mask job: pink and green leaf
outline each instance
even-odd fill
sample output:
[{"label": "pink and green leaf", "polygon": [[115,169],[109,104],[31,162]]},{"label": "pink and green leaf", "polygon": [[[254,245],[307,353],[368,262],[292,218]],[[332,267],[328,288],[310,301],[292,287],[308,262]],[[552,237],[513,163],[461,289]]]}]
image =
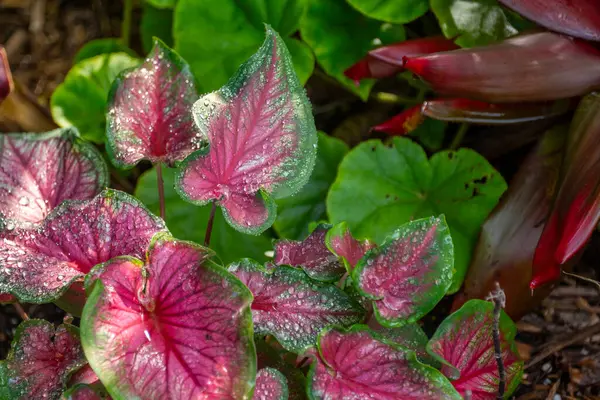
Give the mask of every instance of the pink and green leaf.
[{"label": "pink and green leaf", "polygon": [[108,170],[99,152],[91,145],[81,140],[76,130],[72,128],[64,128],[45,133],[8,134],[0,136],[0,223],[7,231],[17,227],[30,228],[38,224],[55,208],[65,200],[86,200],[92,198],[108,185]]},{"label": "pink and green leaf", "polygon": [[10,94],[14,87],[12,76],[8,59],[6,52],[3,46],[0,46],[0,103]]},{"label": "pink and green leaf", "polygon": [[444,216],[439,216],[411,221],[397,229],[382,245],[369,251],[359,262],[352,274],[357,289],[364,296],[373,300],[374,313],[379,323],[387,327],[397,327],[415,322],[429,312],[443,297],[451,285],[454,265],[453,256],[453,243]]},{"label": "pink and green leaf", "polygon": [[229,266],[229,271],[235,274],[252,292],[254,299],[251,306],[255,333],[259,335],[272,334],[285,349],[299,353],[315,345],[318,334],[325,328],[332,325],[349,326],[362,321],[364,314],[362,307],[336,286],[313,281],[300,270],[284,266],[279,266],[272,270],[268,270],[252,260],[245,259]]},{"label": "pink and green leaf", "polygon": [[387,341],[364,326],[356,325],[349,330],[331,329],[320,334],[318,347],[319,353],[313,362],[309,373],[308,384],[309,397],[314,400],[351,399],[394,400],[401,399],[436,400],[441,399],[458,400],[462,399],[443,375],[433,368],[417,361],[414,352]]},{"label": "pink and green leaf", "polygon": [[70,375],[86,363],[82,348],[79,339],[79,333],[76,327],[66,324],[56,327],[47,321],[34,319],[25,321],[17,328],[8,357],[4,362],[6,367],[6,371],[0,371],[0,376],[4,372],[5,377],[0,380],[7,380],[4,384],[8,391],[8,400],[33,399],[41,399],[56,400],[60,399]]},{"label": "pink and green leaf", "polygon": [[115,398],[190,398],[249,399],[255,380],[256,362],[250,306],[252,295],[244,285],[231,274],[208,260],[213,253],[208,249],[192,243],[175,240],[165,232],[155,236],[144,261],[131,257],[119,257],[95,267],[86,278],[86,289],[90,294],[82,315],[82,341],[87,358],[111,396]]},{"label": "pink and green leaf", "polygon": [[310,104],[304,90],[295,74],[289,53],[283,41],[275,31],[267,27],[265,43],[237,72],[224,87],[199,99],[193,107],[194,118],[202,135],[208,138],[210,148],[196,153],[186,160],[178,176],[176,187],[183,198],[195,204],[203,205],[213,201],[220,205],[228,222],[235,228],[243,232],[258,234],[272,225],[276,215],[275,199],[290,195],[298,191],[310,177],[316,159],[317,135]]},{"label": "pink and green leaf", "polygon": [[[493,327],[493,303],[481,300],[470,300],[457,311],[445,319],[440,325],[428,344],[427,349],[429,353],[443,363],[442,372],[451,379],[454,386],[461,395],[465,395],[470,390],[472,400],[496,400],[498,391],[499,375],[494,352],[494,346],[492,333]],[[518,354],[514,340],[516,333],[516,326],[502,310],[499,326],[503,364],[506,371],[506,387],[505,398],[509,398],[520,382],[523,371],[523,362],[519,360]]]},{"label": "pink and green leaf", "polygon": [[419,361],[426,364],[436,367],[440,364],[429,354],[428,354],[426,349],[429,339],[421,327],[416,323],[410,324],[395,328],[387,328],[383,327],[375,321],[370,320],[368,326],[383,338],[407,349],[414,351]]},{"label": "pink and green leaf", "polygon": [[305,271],[307,275],[313,279],[321,281],[333,281],[338,279],[345,273],[344,268],[339,261],[337,256],[329,250],[326,244],[326,236],[330,226],[325,224],[320,224],[302,241],[297,241],[285,239],[279,240],[274,243],[274,261],[276,265],[289,265],[301,268]]},{"label": "pink and green leaf", "polygon": [[50,214],[39,227],[33,230],[14,229],[0,234],[0,292],[12,294],[22,301],[33,303],[43,303],[57,300],[76,282],[68,298],[86,301],[80,288],[83,277],[97,264],[105,262],[116,256],[129,255],[140,257],[144,254],[153,235],[157,232],[166,230],[163,221],[153,215],[135,198],[125,193],[114,190],[106,189],[93,199],[85,201],[65,201]]},{"label": "pink and green leaf", "polygon": [[120,167],[131,167],[144,158],[154,163],[165,163],[172,166],[203,146],[205,141],[196,128],[191,111],[194,102],[199,98],[189,65],[176,53],[159,40],[155,39],[154,45],[148,56],[139,67],[122,72],[115,80],[108,98],[107,127],[107,148],[114,164]]},{"label": "pink and green leaf", "polygon": [[284,375],[276,369],[270,368],[265,368],[258,371],[256,378],[256,383],[253,400],[288,400],[289,395],[288,390],[287,381]]},{"label": "pink and green leaf", "polygon": [[358,240],[354,238],[348,226],[345,222],[341,222],[330,229],[327,233],[325,239],[325,243],[328,249],[334,254],[341,258],[348,272],[351,272],[358,262],[365,254],[369,250],[375,247],[375,244],[367,240]]}]

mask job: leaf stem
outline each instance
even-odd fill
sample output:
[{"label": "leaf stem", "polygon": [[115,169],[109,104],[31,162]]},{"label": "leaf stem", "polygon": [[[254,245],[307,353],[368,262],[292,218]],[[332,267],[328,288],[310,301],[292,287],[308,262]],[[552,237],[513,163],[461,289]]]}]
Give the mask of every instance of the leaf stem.
[{"label": "leaf stem", "polygon": [[162,174],[162,164],[158,163],[156,166],[158,192],[160,208],[160,216],[164,221],[166,216],[165,209],[164,183],[164,182]]},{"label": "leaf stem", "polygon": [[494,304],[493,317],[493,325],[492,329],[494,348],[494,354],[497,365],[499,376],[497,400],[502,400],[504,396],[506,384],[506,373],[502,357],[502,353],[500,337],[500,319],[501,311],[504,307],[506,303],[506,297],[498,282],[495,282],[496,288],[487,298],[487,300],[491,300]]},{"label": "leaf stem", "polygon": [[124,0],[123,18],[121,28],[121,38],[122,42],[125,46],[129,46],[130,40],[130,36],[131,24],[133,8],[133,0]]},{"label": "leaf stem", "polygon": [[469,123],[462,123],[459,128],[449,148],[452,150],[456,150],[460,145],[465,136],[467,131],[469,127]]},{"label": "leaf stem", "polygon": [[204,247],[209,247],[212,232],[214,219],[216,210],[216,204],[213,200],[211,210],[207,225],[204,242]]},{"label": "leaf stem", "polygon": [[18,301],[14,303],[13,302],[13,306],[21,318],[21,319],[25,321],[30,319],[29,317],[20,303]]}]

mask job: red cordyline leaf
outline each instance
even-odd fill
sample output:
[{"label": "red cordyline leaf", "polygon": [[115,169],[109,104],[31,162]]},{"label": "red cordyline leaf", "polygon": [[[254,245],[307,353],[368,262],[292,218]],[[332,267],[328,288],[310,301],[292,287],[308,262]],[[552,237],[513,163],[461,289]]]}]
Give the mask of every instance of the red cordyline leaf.
[{"label": "red cordyline leaf", "polygon": [[290,55],[283,41],[276,32],[267,26],[266,40],[259,50],[245,63],[222,89],[204,96],[195,103],[193,111],[196,122],[200,130],[209,140],[211,150],[197,152],[186,160],[178,176],[176,187],[182,197],[191,202],[201,205],[215,200],[223,209],[225,218],[234,228],[243,232],[257,234],[267,229],[274,221],[276,214],[275,198],[285,197],[296,192],[306,183],[312,171],[316,159],[317,136],[310,104],[304,90],[295,74]]},{"label": "red cordyline leaf", "polygon": [[335,399],[360,400],[417,400],[462,399],[443,375],[436,370],[417,361],[414,352],[385,341],[364,326],[356,325],[347,331],[333,329],[322,333],[319,338],[319,352],[311,367],[308,378],[309,382],[308,389],[312,399],[331,400]]},{"label": "red cordyline leaf", "polygon": [[153,47],[145,61],[138,67],[121,73],[114,82],[108,98],[107,129],[107,148],[114,164],[121,167],[131,167],[142,159],[147,159],[156,164],[161,162],[171,165],[181,161],[204,144],[204,140],[196,128],[191,111],[193,104],[198,98],[193,76],[187,63],[176,53],[156,38]]},{"label": "red cordyline leaf", "polygon": [[0,103],[9,95],[13,88],[13,82],[10,67],[8,62],[8,58],[4,47],[0,46]]},{"label": "red cordyline leaf", "polygon": [[289,395],[288,392],[287,381],[284,375],[275,369],[271,368],[264,368],[257,372],[255,390],[253,400],[288,400]]},{"label": "red cordyline leaf", "polygon": [[411,56],[434,53],[444,51],[453,50],[459,48],[453,41],[440,36],[409,40],[378,48],[370,51],[365,57],[343,72],[345,76],[353,80],[358,85],[360,80],[368,78],[382,78],[392,76],[399,72],[403,69],[403,58],[407,56]]},{"label": "red cordyline leaf", "polygon": [[87,358],[112,397],[120,399],[142,398],[147,399],[249,399],[255,379],[256,363],[250,307],[252,296],[248,289],[231,274],[207,260],[212,254],[211,250],[189,242],[177,241],[164,232],[155,236],[147,254],[145,262],[133,257],[119,257],[95,267],[86,278],[86,289],[90,294],[84,309],[81,322],[82,341]]},{"label": "red cordyline leaf", "polygon": [[412,221],[402,226],[379,247],[371,250],[360,260],[353,272],[352,276],[360,294],[372,300],[375,316],[382,325],[388,327],[400,326],[415,322],[431,310],[441,300],[452,283],[453,266],[453,245],[444,216]]},{"label": "red cordyline leaf", "polygon": [[[443,363],[442,372],[451,379],[454,386],[461,395],[471,392],[471,400],[493,400],[497,399],[499,376],[498,368],[494,354],[494,348],[492,332],[493,322],[493,304],[489,302],[480,300],[471,300],[460,309],[445,319],[440,325],[428,344],[428,351]],[[506,372],[506,385],[505,398],[509,397],[519,384],[523,371],[523,362],[518,360],[518,354],[514,340],[516,333],[516,327],[507,315],[502,311],[500,318],[500,336],[503,362]]]},{"label": "red cordyline leaf", "polygon": [[333,285],[323,284],[311,280],[300,270],[284,266],[269,271],[256,262],[246,259],[229,266],[229,271],[235,274],[250,290],[254,297],[251,307],[255,333],[259,335],[272,334],[285,349],[299,353],[315,345],[318,334],[325,328],[332,325],[348,326],[362,321],[364,314],[362,307],[341,290]]},{"label": "red cordyline leaf", "polygon": [[[43,303],[57,300],[74,282],[78,281],[71,289],[70,299],[77,299],[77,293],[82,297],[77,300],[83,304],[84,299],[80,284],[84,276],[95,265],[107,261],[115,256],[128,255],[143,256],[152,236],[157,232],[166,229],[162,220],[154,216],[137,200],[126,193],[107,189],[90,201],[65,201],[51,213],[37,229],[5,231],[0,234],[0,292],[14,294],[19,300],[31,303]],[[81,304],[65,304],[75,308],[74,313]]]},{"label": "red cordyline leaf", "polygon": [[93,388],[88,385],[84,384],[77,384],[66,391],[63,395],[63,399],[68,400],[106,400],[111,398],[107,397],[99,393]]},{"label": "red cordyline leaf", "polygon": [[276,265],[289,265],[302,268],[311,278],[322,281],[331,281],[339,279],[345,272],[344,268],[339,261],[337,256],[328,249],[325,242],[326,235],[330,227],[329,225],[321,224],[314,229],[304,241],[297,241],[285,239],[279,240],[274,243],[274,261]]},{"label": "red cordyline leaf", "polygon": [[60,398],[70,374],[86,364],[79,338],[78,328],[70,325],[61,325],[55,329],[54,325],[46,321],[33,319],[25,321],[19,325],[15,334],[8,357],[6,361],[8,389],[13,399],[43,399],[56,400]]},{"label": "red cordyline leaf", "polygon": [[600,139],[600,94],[592,93],[583,99],[573,119],[570,129],[560,188],[547,224],[542,234],[536,250],[533,265],[533,275],[529,286],[533,289],[560,278],[561,265],[573,257],[586,243],[596,227],[600,218]]},{"label": "red cordyline leaf", "polygon": [[414,130],[424,122],[425,118],[422,112],[422,104],[420,104],[409,108],[388,120],[382,123],[372,127],[373,131],[383,132],[392,136],[403,136]]},{"label": "red cordyline leaf", "polygon": [[375,244],[367,240],[360,241],[353,237],[349,228],[345,222],[342,222],[329,229],[325,238],[325,242],[328,249],[342,259],[348,272],[351,272],[358,262],[365,254],[369,250],[375,247]]},{"label": "red cordyline leaf", "polygon": [[453,97],[462,97],[495,103],[504,102],[543,101],[581,96],[600,86],[600,52],[585,42],[549,32],[542,32],[513,37],[496,44],[485,46],[439,53],[429,55],[405,58],[405,67],[427,81],[436,92]]},{"label": "red cordyline leaf", "polygon": [[79,139],[77,131],[72,128],[65,128],[45,133],[7,134],[0,136],[0,222],[8,231],[18,227],[32,227],[40,222],[56,207],[63,201],[68,199],[81,200],[90,199],[100,192],[108,183],[108,171],[102,157],[94,147]]},{"label": "red cordyline leaf", "polygon": [[589,40],[600,40],[600,10],[597,0],[498,0],[503,4],[529,19],[548,29]]}]

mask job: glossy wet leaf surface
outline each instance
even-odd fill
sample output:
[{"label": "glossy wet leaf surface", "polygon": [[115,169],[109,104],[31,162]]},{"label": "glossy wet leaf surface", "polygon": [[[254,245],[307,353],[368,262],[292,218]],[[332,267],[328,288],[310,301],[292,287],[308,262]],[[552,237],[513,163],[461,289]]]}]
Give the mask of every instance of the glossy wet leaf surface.
[{"label": "glossy wet leaf surface", "polygon": [[194,105],[193,113],[200,132],[208,138],[211,148],[196,153],[186,160],[177,178],[176,187],[180,194],[188,201],[201,206],[215,200],[221,208],[227,220],[236,230],[257,235],[272,225],[276,216],[276,207],[274,199],[294,194],[308,181],[315,162],[317,143],[317,135],[309,101],[292,68],[289,54],[282,40],[276,32],[267,26],[267,36],[263,45],[238,71],[223,88],[200,98]]},{"label": "glossy wet leaf surface", "polygon": [[308,348],[315,345],[317,336],[322,329],[332,325],[347,326],[361,322],[365,311],[345,293],[333,285],[319,283],[310,279],[300,270],[284,266],[278,267],[273,270],[268,270],[251,260],[243,260],[229,265],[229,271],[233,273],[249,288],[253,295],[252,310],[255,331],[256,335],[272,334],[287,349],[294,352],[301,353]]},{"label": "glossy wet leaf surface", "polygon": [[472,150],[444,151],[435,154],[429,160],[420,146],[405,138],[394,138],[391,147],[385,146],[379,141],[373,140],[362,143],[350,152],[341,163],[336,181],[332,186],[327,199],[328,212],[332,223],[346,222],[356,238],[372,238],[377,243],[381,243],[386,236],[410,220],[445,214],[454,246],[454,279],[449,291],[457,291],[464,277],[481,226],[506,188],[506,184],[498,172],[481,156]]},{"label": "glossy wet leaf surface", "polygon": [[375,247],[375,244],[367,240],[358,240],[353,237],[349,228],[345,222],[342,222],[329,229],[326,236],[325,241],[327,248],[333,253],[343,260],[347,271],[351,272],[367,251]]},{"label": "glossy wet leaf surface", "polygon": [[271,368],[265,368],[258,371],[256,379],[256,385],[253,399],[258,400],[287,400],[289,395],[288,392],[287,382],[285,376],[280,372]]},{"label": "glossy wet leaf surface", "polygon": [[159,234],[154,240],[144,261],[130,257],[121,257],[96,267],[86,280],[86,289],[91,293],[82,316],[82,340],[86,356],[111,395],[116,398],[194,398],[249,399],[256,373],[256,363],[254,345],[252,338],[251,293],[235,277],[220,267],[208,261],[212,251],[190,242],[179,241],[166,234]]},{"label": "glossy wet leaf surface", "polygon": [[20,227],[27,228],[37,226],[55,208],[64,200],[86,200],[92,198],[108,185],[108,171],[100,153],[92,146],[82,141],[75,130],[68,128],[55,130],[47,133],[19,134],[7,134],[0,136],[0,221],[5,229],[10,230]]},{"label": "glossy wet leaf surface", "polygon": [[362,13],[367,16],[379,20],[395,23],[407,23],[423,15],[429,8],[429,4],[427,0],[348,0],[349,4]]}]

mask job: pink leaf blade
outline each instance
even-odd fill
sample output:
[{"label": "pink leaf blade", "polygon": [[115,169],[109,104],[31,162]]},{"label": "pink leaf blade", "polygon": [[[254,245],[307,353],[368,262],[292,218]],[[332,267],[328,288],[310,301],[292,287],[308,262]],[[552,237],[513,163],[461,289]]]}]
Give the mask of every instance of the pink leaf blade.
[{"label": "pink leaf blade", "polygon": [[267,26],[267,36],[263,45],[238,71],[222,89],[206,95],[194,104],[193,113],[200,132],[208,138],[210,148],[196,153],[184,163],[177,179],[177,190],[183,198],[193,203],[202,205],[214,200],[222,207],[229,223],[237,230],[253,234],[261,233],[273,223],[275,218],[275,208],[274,199],[294,194],[308,181],[316,158],[317,136],[310,104],[293,70],[289,53],[279,35]]},{"label": "pink leaf blade", "polygon": [[111,395],[116,398],[190,398],[249,399],[256,375],[256,363],[250,307],[252,295],[233,275],[208,260],[213,252],[196,244],[176,240],[166,233],[160,233],[154,238],[144,262],[131,257],[119,257],[96,267],[86,280],[86,287],[91,293],[82,316],[82,341],[87,358]]},{"label": "pink leaf blade", "polygon": [[288,391],[287,380],[283,374],[277,370],[272,368],[263,368],[257,372],[255,392],[253,399],[256,400],[288,400],[289,395]]},{"label": "pink leaf blade", "polygon": [[141,66],[122,72],[115,80],[108,98],[107,127],[107,149],[115,165],[123,168],[132,167],[142,159],[147,159],[154,164],[165,163],[172,166],[203,146],[205,141],[195,127],[191,111],[193,104],[197,99],[198,95],[189,65],[176,53],[159,40],[155,39],[154,46]]},{"label": "pink leaf blade", "polygon": [[415,322],[430,311],[445,295],[452,282],[454,248],[444,216],[415,220],[403,225],[380,246],[369,251],[359,262],[352,274],[357,290],[364,296],[373,300],[374,311],[378,322],[387,327],[398,327]]},{"label": "pink leaf blade", "polygon": [[375,247],[375,244],[366,239],[361,241],[354,238],[349,228],[345,222],[341,222],[330,229],[327,233],[325,238],[325,242],[328,249],[342,259],[348,272],[352,271],[359,261],[365,254],[369,250]]},{"label": "pink leaf blade", "polygon": [[5,50],[3,46],[0,46],[0,104],[10,94],[13,89],[14,85],[11,72],[10,66],[8,61],[8,57]]}]

